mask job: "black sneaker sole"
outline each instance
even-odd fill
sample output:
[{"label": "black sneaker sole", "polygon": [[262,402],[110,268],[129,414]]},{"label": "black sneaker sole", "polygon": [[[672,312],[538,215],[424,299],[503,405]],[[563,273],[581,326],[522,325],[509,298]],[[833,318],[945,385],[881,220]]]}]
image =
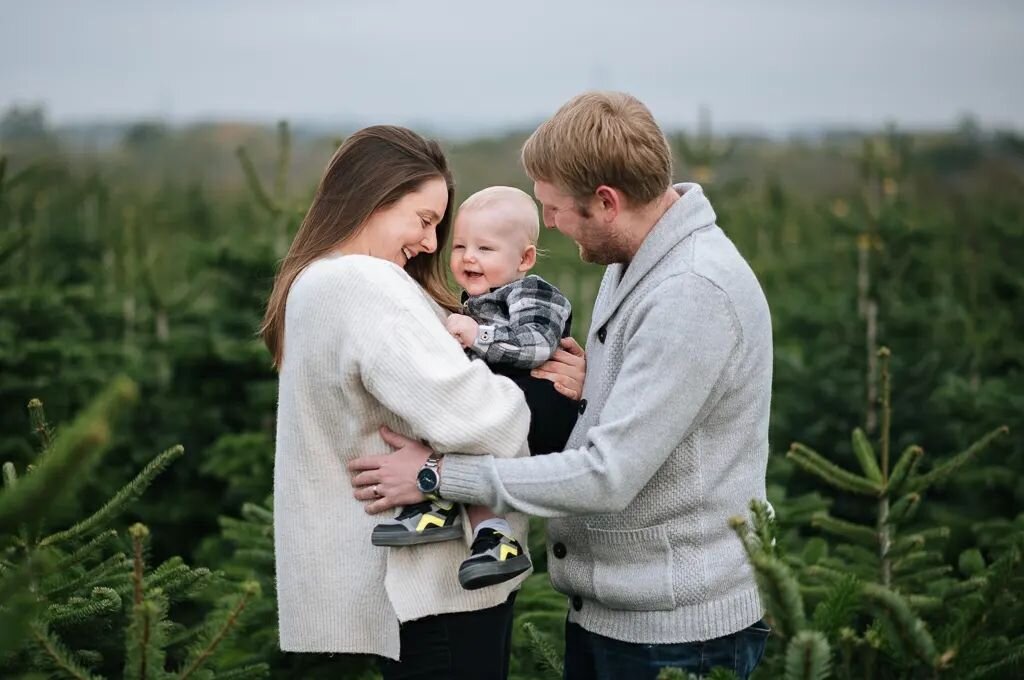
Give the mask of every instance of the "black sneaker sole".
[{"label": "black sneaker sole", "polygon": [[459,570],[459,582],[465,590],[473,590],[507,581],[525,572],[531,568],[532,564],[528,556],[520,555],[502,562],[486,562],[463,564]]},{"label": "black sneaker sole", "polygon": [[422,532],[414,532],[406,530],[400,531],[378,531],[379,527],[375,527],[371,535],[371,541],[374,546],[396,547],[427,544],[459,539],[463,538],[463,529],[460,525],[432,529]]}]

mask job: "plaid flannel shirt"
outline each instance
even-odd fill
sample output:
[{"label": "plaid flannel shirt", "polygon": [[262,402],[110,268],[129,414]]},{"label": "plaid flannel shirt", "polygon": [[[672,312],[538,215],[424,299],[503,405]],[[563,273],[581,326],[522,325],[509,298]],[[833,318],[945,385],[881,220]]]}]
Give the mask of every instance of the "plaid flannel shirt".
[{"label": "plaid flannel shirt", "polygon": [[489,364],[498,364],[525,369],[535,368],[549,359],[558,347],[571,314],[571,303],[557,288],[536,275],[531,275],[472,298],[463,293],[464,313],[478,322],[479,329],[476,341],[468,350],[471,354],[479,357]]}]

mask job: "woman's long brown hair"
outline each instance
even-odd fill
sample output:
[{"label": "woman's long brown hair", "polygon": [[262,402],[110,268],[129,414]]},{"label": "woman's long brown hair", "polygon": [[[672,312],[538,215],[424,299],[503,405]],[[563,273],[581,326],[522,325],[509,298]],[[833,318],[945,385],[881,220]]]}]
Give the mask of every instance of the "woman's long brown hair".
[{"label": "woman's long brown hair", "polygon": [[448,201],[445,213],[437,226],[437,249],[432,253],[423,253],[408,262],[405,269],[439,305],[451,311],[458,309],[458,302],[447,283],[447,273],[441,253],[448,239],[454,207],[454,183],[444,154],[437,142],[425,139],[408,129],[395,126],[371,126],[358,131],[346,139],[331,159],[310,206],[277,273],[260,330],[260,334],[273,357],[274,366],[279,370],[283,359],[285,307],[291,285],[306,266],[335,249],[358,232],[367,219],[377,210],[392,205],[430,179],[441,177],[447,183]]}]

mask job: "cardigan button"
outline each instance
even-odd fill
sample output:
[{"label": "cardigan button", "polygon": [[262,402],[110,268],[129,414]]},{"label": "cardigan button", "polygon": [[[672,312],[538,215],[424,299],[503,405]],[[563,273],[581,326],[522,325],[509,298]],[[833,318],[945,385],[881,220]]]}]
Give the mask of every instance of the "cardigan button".
[{"label": "cardigan button", "polygon": [[572,597],[572,606],[574,610],[578,612],[582,609],[583,601],[581,597],[577,595]]},{"label": "cardigan button", "polygon": [[580,415],[584,414],[586,410],[587,406],[587,401],[586,399],[582,399],[579,403],[578,411]]},{"label": "cardigan button", "polygon": [[598,330],[597,335],[598,340],[602,343],[604,343],[607,335],[606,329],[607,328],[603,327]]},{"label": "cardigan button", "polygon": [[564,544],[560,542],[554,544],[552,551],[555,557],[559,559],[563,559],[566,556],[567,552],[566,548]]}]

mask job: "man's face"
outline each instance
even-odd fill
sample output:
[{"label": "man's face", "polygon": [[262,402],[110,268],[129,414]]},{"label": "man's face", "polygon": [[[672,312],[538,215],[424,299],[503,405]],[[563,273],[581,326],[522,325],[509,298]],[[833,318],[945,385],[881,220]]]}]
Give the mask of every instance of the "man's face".
[{"label": "man's face", "polygon": [[[627,261],[629,256],[624,253],[621,240],[613,223],[608,223],[588,208],[584,215],[576,200],[551,183],[537,180],[534,184],[534,193],[542,207],[543,221],[546,227],[556,229],[576,242],[583,261],[598,264],[608,264]],[[592,203],[597,204],[596,198]]]}]

